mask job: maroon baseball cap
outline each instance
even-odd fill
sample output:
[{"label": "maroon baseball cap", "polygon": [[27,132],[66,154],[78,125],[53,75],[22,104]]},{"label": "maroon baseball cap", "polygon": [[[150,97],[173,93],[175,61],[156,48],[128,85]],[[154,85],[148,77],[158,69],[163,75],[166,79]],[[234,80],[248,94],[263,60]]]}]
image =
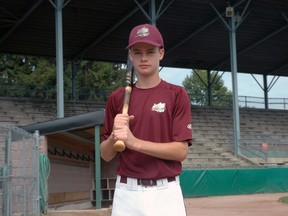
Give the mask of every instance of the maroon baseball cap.
[{"label": "maroon baseball cap", "polygon": [[146,43],[159,47],[163,47],[164,49],[164,44],[162,36],[158,29],[154,26],[149,24],[143,24],[135,27],[131,30],[129,38],[129,43],[127,47],[128,48],[129,48],[135,44],[138,43]]}]

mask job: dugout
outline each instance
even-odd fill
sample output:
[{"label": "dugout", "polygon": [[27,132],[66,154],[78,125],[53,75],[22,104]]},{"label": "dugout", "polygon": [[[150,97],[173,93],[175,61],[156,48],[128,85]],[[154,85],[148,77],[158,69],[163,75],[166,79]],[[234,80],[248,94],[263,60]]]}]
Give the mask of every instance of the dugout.
[{"label": "dugout", "polygon": [[[113,169],[109,168],[105,168],[105,163],[101,168],[100,149],[100,135],[103,129],[104,117],[104,111],[97,111],[79,115],[43,122],[22,126],[21,128],[29,132],[38,130],[40,134],[40,144],[41,152],[48,155],[50,163],[50,174],[48,180],[48,209],[84,209],[91,208],[96,204],[96,208],[100,208],[104,205],[109,206],[112,202],[115,182],[112,177],[114,173]],[[109,173],[102,174],[103,170]]]}]

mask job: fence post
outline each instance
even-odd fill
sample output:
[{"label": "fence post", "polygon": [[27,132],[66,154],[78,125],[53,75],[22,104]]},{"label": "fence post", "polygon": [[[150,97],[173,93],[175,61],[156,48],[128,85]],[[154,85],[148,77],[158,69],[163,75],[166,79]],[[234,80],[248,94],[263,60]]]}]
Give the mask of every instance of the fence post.
[{"label": "fence post", "polygon": [[7,191],[7,197],[6,210],[7,216],[10,215],[12,215],[12,193],[11,186],[12,178],[11,180],[12,174],[12,166],[11,149],[12,131],[11,127],[9,127],[8,131],[8,135],[5,141],[6,142],[7,152]]},{"label": "fence post", "polygon": [[33,135],[34,137],[34,144],[33,149],[34,149],[33,153],[34,161],[34,174],[33,178],[35,179],[34,196],[34,200],[33,205],[34,205],[33,209],[38,215],[40,212],[40,198],[41,200],[40,191],[40,181],[39,183],[40,175],[40,169],[39,148],[39,132],[40,131],[36,130]]}]

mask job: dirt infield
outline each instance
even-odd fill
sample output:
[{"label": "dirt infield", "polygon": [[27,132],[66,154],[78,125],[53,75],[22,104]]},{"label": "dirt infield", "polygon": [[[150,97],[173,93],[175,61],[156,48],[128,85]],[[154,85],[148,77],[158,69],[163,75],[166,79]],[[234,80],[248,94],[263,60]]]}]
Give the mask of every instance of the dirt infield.
[{"label": "dirt infield", "polygon": [[284,216],[288,215],[288,204],[283,203],[278,200],[284,196],[288,196],[288,193],[278,193],[276,194],[258,194],[248,195],[226,196],[215,197],[193,198],[185,199],[185,203],[187,211],[187,216]]},{"label": "dirt infield", "polygon": [[[210,197],[198,198],[193,198],[185,199],[185,203],[187,211],[187,216],[288,216],[288,204],[283,203],[279,202],[279,199],[284,196],[288,196],[288,193],[280,193],[276,194],[261,194],[229,196]],[[100,210],[76,210],[56,211],[52,211],[48,212],[47,216],[111,216],[111,208],[105,209],[104,208]]]}]

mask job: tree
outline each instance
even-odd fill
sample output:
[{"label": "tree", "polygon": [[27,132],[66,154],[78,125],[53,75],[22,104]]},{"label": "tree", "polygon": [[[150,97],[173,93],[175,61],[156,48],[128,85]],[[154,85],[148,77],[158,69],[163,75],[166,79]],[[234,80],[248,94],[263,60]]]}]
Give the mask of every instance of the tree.
[{"label": "tree", "polygon": [[119,87],[124,85],[125,77],[125,71],[122,66],[121,64],[115,64],[106,62],[86,61],[82,61],[80,64],[79,69],[80,69],[78,73],[79,75],[77,81],[79,87],[87,87],[103,89],[109,90],[113,90]]},{"label": "tree", "polygon": [[78,92],[80,99],[97,99],[99,98],[105,101],[110,93],[114,90],[124,85],[125,83],[125,70],[122,64],[116,64],[107,62],[103,62],[89,61],[85,60],[80,62],[78,66],[77,79],[77,87],[79,90]]},{"label": "tree", "polygon": [[192,70],[191,75],[186,77],[182,83],[184,87],[187,91],[190,97],[192,104],[204,106],[209,106],[209,93],[208,88],[211,84],[211,106],[232,106],[233,93],[224,86],[224,82],[220,75],[216,72],[210,72],[210,79],[208,82],[208,74],[206,70]]},{"label": "tree", "polygon": [[[0,74],[1,96],[17,96],[34,97],[54,99],[56,98],[56,71],[55,58],[38,57],[34,56],[13,55],[0,53]],[[106,62],[100,62],[83,60],[75,64],[76,72],[75,82],[72,82],[71,60],[64,60],[64,93],[65,99],[71,99],[72,83],[74,83],[79,95],[84,92],[88,96],[82,99],[108,98],[106,94],[119,87],[124,85],[125,79],[125,71],[122,64],[118,64]]]},{"label": "tree", "polygon": [[0,83],[4,86],[9,90],[6,94],[6,96],[20,96],[41,97],[45,97],[47,93],[47,86],[55,86],[55,79],[56,81],[54,59],[48,58],[29,56],[18,55],[2,54],[0,59],[1,63],[1,69],[0,67],[1,76]]}]

